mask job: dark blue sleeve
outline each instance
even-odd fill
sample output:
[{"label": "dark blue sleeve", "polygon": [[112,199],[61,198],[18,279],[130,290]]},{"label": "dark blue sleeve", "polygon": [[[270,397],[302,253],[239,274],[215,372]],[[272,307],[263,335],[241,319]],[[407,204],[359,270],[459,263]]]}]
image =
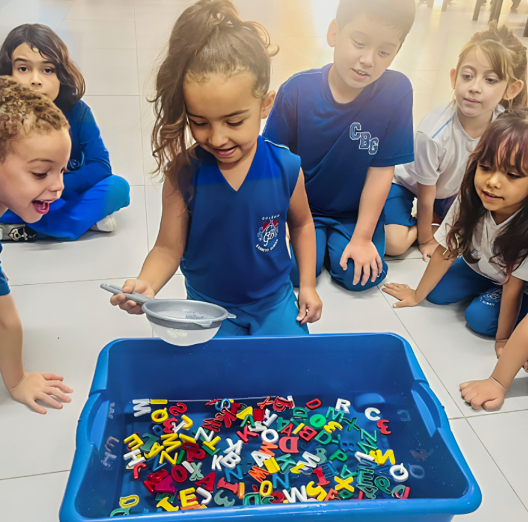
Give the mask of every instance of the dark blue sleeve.
[{"label": "dark blue sleeve", "polygon": [[[8,283],[7,284],[7,279],[1,268],[1,263],[0,266],[0,297],[3,296],[7,295],[10,293],[10,289]],[[0,252],[2,251],[2,247],[0,243]]]},{"label": "dark blue sleeve", "polygon": [[263,132],[263,137],[274,143],[287,146],[293,153],[297,153],[297,126],[298,122],[297,113],[297,104],[292,95],[292,88],[287,83],[279,89],[274,105],[270,114]]},{"label": "dark blue sleeve", "polygon": [[379,145],[379,150],[371,164],[372,167],[384,167],[414,162],[414,156],[413,115],[412,116],[413,102],[413,93],[411,84],[407,78],[403,76],[399,97],[392,98],[394,108],[385,134]]},{"label": "dark blue sleeve", "polygon": [[64,193],[80,193],[84,192],[95,185],[102,180],[112,175],[108,152],[102,140],[99,129],[96,123],[91,110],[85,103],[79,102],[80,106],[74,109],[70,123],[72,136],[72,145],[76,142],[80,148],[84,158],[83,165],[78,169],[66,174],[64,177],[65,188]]}]

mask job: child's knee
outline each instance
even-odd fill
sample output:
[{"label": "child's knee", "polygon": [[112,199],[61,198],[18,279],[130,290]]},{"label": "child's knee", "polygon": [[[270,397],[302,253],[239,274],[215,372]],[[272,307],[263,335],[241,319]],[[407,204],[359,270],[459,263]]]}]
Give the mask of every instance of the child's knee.
[{"label": "child's knee", "polygon": [[125,179],[117,175],[113,175],[108,178],[108,185],[109,189],[117,200],[119,200],[122,206],[128,206],[130,202],[130,188],[129,184]]},{"label": "child's knee", "polygon": [[414,231],[414,227],[408,227],[400,225],[386,225],[385,228],[386,254],[390,256],[396,256],[404,254],[416,239]]},{"label": "child's knee", "polygon": [[466,308],[465,315],[465,319],[469,327],[475,332],[482,335],[493,336],[496,334],[498,324],[496,314],[490,314],[485,305],[478,301],[474,301]]},{"label": "child's knee", "polygon": [[336,282],[348,290],[355,292],[360,292],[368,290],[378,285],[386,278],[387,274],[388,268],[385,262],[383,262],[383,270],[373,282],[371,276],[363,286],[361,283],[363,275],[362,273],[358,283],[354,284],[354,262],[348,262],[348,269],[345,271],[339,267],[339,271],[332,271],[331,275]]}]

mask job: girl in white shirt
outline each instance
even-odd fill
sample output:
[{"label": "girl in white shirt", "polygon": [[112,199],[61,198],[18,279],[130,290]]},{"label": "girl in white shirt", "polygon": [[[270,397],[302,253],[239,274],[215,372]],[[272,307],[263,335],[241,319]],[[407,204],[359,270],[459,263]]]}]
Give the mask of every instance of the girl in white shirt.
[{"label": "girl in white shirt", "polygon": [[[409,164],[397,166],[393,183],[385,208],[386,251],[387,255],[401,255],[418,239],[419,247],[425,261],[432,255],[438,245],[433,236],[433,222],[442,220],[458,194],[469,156],[474,151],[487,127],[504,109],[503,104],[508,107],[526,107],[526,49],[513,33],[503,26],[499,29],[494,21],[489,30],[476,33],[461,51],[456,69],[451,70],[451,80],[454,90],[455,102],[437,108],[423,118],[417,129],[415,140],[415,161]],[[415,196],[417,199],[417,221],[411,214]]]},{"label": "girl in white shirt", "polygon": [[[478,333],[496,336],[495,349],[499,358],[519,320],[528,314],[528,296],[524,293],[525,283],[528,279],[528,145],[528,109],[517,109],[502,115],[491,124],[471,157],[462,183],[460,195],[435,235],[438,245],[416,290],[401,284],[386,284],[383,291],[401,300],[393,306],[398,308],[418,305],[425,298],[436,304],[449,304],[473,298],[465,313],[469,327]],[[510,350],[511,356],[515,359],[515,350]],[[501,382],[506,388],[510,382]]]}]

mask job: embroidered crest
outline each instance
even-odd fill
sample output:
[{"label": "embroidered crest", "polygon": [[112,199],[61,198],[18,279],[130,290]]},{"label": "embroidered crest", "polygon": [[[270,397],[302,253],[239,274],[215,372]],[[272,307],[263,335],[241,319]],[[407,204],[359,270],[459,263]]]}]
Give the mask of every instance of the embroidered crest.
[{"label": "embroidered crest", "polygon": [[263,219],[263,223],[257,234],[259,242],[256,246],[256,248],[263,252],[267,252],[274,249],[278,242],[279,223],[278,220],[279,215],[274,216],[261,218]]}]

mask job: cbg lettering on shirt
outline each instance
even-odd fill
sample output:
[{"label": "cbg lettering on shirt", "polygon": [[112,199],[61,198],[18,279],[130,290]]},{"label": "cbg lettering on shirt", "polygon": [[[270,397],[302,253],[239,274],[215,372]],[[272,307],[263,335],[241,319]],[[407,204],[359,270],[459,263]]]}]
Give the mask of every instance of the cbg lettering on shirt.
[{"label": "cbg lettering on shirt", "polygon": [[345,217],[356,217],[367,172],[370,167],[386,167],[413,161],[412,88],[408,79],[401,73],[388,70],[375,82],[368,86],[351,103],[341,104],[335,101],[328,82],[330,64],[320,69],[311,70],[295,75],[280,87],[275,103],[264,130],[264,136],[274,142],[284,144],[301,157],[309,203],[314,216]]},{"label": "cbg lettering on shirt", "polygon": [[287,215],[291,198],[298,180],[300,169],[300,159],[283,146],[278,146],[259,136],[255,156],[246,178],[237,192],[231,187],[221,172],[214,157],[199,147],[195,148],[197,159],[192,159],[193,171],[193,194],[188,204],[191,215],[187,244],[181,265],[182,271],[193,289],[213,299],[216,303],[228,306],[240,306],[250,304],[273,294],[288,280],[291,267],[291,261],[285,237]]},{"label": "cbg lettering on shirt", "polygon": [[[437,185],[436,199],[444,199],[454,196],[459,192],[469,157],[479,143],[480,138],[471,138],[464,129],[458,117],[456,102],[439,106],[424,117],[417,128],[415,139],[415,162],[397,166],[395,172],[394,183],[403,186],[416,195],[417,191],[417,183],[428,186]],[[494,110],[492,117],[493,122],[505,109],[499,104]]]},{"label": "cbg lettering on shirt", "polygon": [[[493,281],[499,285],[503,284],[506,279],[506,275],[504,271],[494,259],[495,254],[494,245],[496,239],[515,217],[519,211],[514,214],[501,224],[496,224],[490,211],[486,211],[485,215],[479,221],[473,234],[472,245],[472,255],[475,259],[479,259],[477,263],[467,263],[469,267],[479,274]],[[460,206],[460,198],[457,198],[450,209],[444,220],[435,234],[435,238],[442,247],[447,248],[446,238],[449,231],[453,224],[458,218]],[[528,281],[528,262],[521,262],[519,267],[511,274],[515,277],[524,281]]]}]

